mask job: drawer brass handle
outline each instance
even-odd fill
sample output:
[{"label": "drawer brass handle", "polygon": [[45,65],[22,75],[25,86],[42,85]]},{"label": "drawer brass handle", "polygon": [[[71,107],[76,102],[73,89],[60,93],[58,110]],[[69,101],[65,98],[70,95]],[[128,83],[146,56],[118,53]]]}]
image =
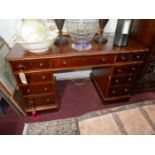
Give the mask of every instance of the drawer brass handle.
[{"label": "drawer brass handle", "polygon": [[46,79],[46,76],[43,75],[42,78],[43,80]]},{"label": "drawer brass handle", "polygon": [[117,70],[120,74],[122,71],[122,69],[117,69]]},{"label": "drawer brass handle", "polygon": [[142,58],[138,55],[135,57],[138,59]]},{"label": "drawer brass handle", "polygon": [[128,92],[128,89],[126,88],[123,90],[126,92]]},{"label": "drawer brass handle", "polygon": [[34,104],[34,101],[32,100],[29,101],[30,104]]},{"label": "drawer brass handle", "polygon": [[45,65],[42,63],[40,63],[39,66],[42,67]]},{"label": "drawer brass handle", "polygon": [[63,61],[63,65],[66,65],[68,63],[65,61]]},{"label": "drawer brass handle", "polygon": [[49,97],[48,99],[47,97],[46,102],[48,102],[49,104],[50,101]]},{"label": "drawer brass handle", "polygon": [[26,69],[26,67],[24,65],[20,64],[17,66],[17,68],[23,70],[21,69]]},{"label": "drawer brass handle", "polygon": [[30,93],[30,89],[27,89],[27,93]]},{"label": "drawer brass handle", "polygon": [[49,89],[46,87],[43,89],[46,91]]},{"label": "drawer brass handle", "polygon": [[114,90],[112,90],[112,94],[116,94],[116,91]]},{"label": "drawer brass handle", "polygon": [[100,59],[103,61],[101,62],[106,62],[106,59],[104,58]]},{"label": "drawer brass handle", "polygon": [[132,71],[135,71],[137,69],[134,67],[132,67]]},{"label": "drawer brass handle", "polygon": [[133,79],[130,77],[129,76],[128,81],[131,81]]},{"label": "drawer brass handle", "polygon": [[126,57],[125,56],[121,56],[121,60],[126,60]]}]

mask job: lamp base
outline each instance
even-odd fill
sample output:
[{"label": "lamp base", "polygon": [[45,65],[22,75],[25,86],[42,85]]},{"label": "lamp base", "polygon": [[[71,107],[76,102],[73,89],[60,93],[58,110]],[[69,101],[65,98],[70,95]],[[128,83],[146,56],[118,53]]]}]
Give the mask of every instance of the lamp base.
[{"label": "lamp base", "polygon": [[98,44],[103,44],[107,42],[107,40],[104,36],[100,35],[96,35],[98,36],[95,36],[94,41]]},{"label": "lamp base", "polygon": [[57,37],[54,43],[56,46],[67,45],[68,43],[68,41],[66,37],[60,35],[60,36]]}]

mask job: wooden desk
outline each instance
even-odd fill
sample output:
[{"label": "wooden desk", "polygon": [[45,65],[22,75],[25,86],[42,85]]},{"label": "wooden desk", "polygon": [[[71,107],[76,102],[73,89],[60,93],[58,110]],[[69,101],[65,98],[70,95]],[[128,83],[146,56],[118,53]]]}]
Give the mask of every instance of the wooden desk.
[{"label": "wooden desk", "polygon": [[[73,70],[86,69],[92,69],[92,74],[91,76],[96,87],[98,91],[104,102],[110,103],[111,102],[121,101],[125,99],[129,99],[134,82],[143,61],[149,50],[141,44],[132,40],[129,41],[127,46],[122,48],[113,46],[113,37],[108,35],[108,42],[103,45],[98,45],[92,42],[92,48],[87,51],[77,51],[71,48],[71,41],[67,46],[61,47],[57,47],[55,46],[44,54],[36,54],[24,51],[24,49],[17,45],[12,49],[7,58],[11,66],[18,85],[23,95],[25,102],[25,110],[27,113],[32,112],[34,106],[37,111],[41,111],[53,109],[58,109],[60,104],[59,104],[57,96],[55,79],[52,75],[57,72],[61,72]],[[21,71],[25,73],[28,83],[27,85],[21,83],[19,76],[19,74]]]}]

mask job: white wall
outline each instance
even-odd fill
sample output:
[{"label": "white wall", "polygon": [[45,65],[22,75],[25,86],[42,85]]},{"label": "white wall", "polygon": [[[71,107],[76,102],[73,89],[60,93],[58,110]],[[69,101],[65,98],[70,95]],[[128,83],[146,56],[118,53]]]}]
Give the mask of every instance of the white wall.
[{"label": "white wall", "polygon": [[[2,36],[9,45],[10,42],[12,37],[16,32],[16,31],[15,27],[18,20],[16,20],[0,19],[0,36]],[[77,78],[88,77],[91,71],[92,70],[87,70],[85,71],[79,71],[64,73],[55,74],[58,80],[59,79],[68,79]],[[110,19],[108,23],[105,28],[104,33],[108,33],[115,32],[116,24],[117,24],[117,20],[115,19]]]},{"label": "white wall", "polygon": [[15,28],[16,20],[0,19],[0,36],[2,36],[4,40],[8,43],[9,43],[12,37],[15,33],[16,32]]}]

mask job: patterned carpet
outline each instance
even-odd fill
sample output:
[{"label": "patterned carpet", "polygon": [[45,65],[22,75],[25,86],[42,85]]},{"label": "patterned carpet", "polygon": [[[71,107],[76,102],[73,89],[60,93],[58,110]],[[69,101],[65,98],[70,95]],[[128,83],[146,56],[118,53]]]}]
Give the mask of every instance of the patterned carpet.
[{"label": "patterned carpet", "polygon": [[79,117],[66,119],[58,120],[43,122],[31,123],[25,124],[24,131],[23,129],[23,134],[28,135],[80,135],[78,134],[85,135],[150,135],[155,134],[155,100],[151,101],[147,101],[134,104],[127,105],[114,108],[111,108],[88,113]]}]

